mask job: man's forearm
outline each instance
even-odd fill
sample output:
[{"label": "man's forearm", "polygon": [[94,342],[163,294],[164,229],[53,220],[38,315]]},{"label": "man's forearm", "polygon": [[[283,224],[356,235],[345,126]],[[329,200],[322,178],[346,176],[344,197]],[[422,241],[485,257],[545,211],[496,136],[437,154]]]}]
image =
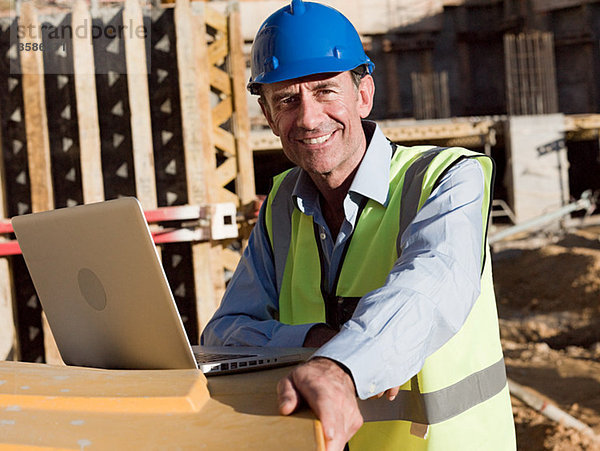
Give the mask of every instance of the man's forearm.
[{"label": "man's forearm", "polygon": [[322,346],[337,334],[337,331],[328,325],[324,323],[320,323],[312,326],[308,331],[302,346],[312,348],[317,348]]},{"label": "man's forearm", "polygon": [[202,338],[202,344],[207,345],[232,346],[266,346],[289,347],[302,347],[308,331],[314,324],[286,325],[274,320],[258,320],[242,315],[228,315],[221,317],[213,318],[203,331]]}]

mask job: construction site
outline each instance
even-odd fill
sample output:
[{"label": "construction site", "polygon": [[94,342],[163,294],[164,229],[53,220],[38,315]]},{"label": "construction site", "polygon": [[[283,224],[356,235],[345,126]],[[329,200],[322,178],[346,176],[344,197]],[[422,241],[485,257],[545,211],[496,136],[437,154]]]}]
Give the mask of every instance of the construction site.
[{"label": "construction site", "polygon": [[[0,288],[0,361],[62,364],[9,221],[14,216],[128,196],[139,198],[160,252],[161,260],[190,342],[197,345],[202,329],[215,310],[238,261],[274,175],[292,166],[283,154],[279,139],[271,132],[255,98],[248,93],[250,43],[264,18],[288,2],[271,0],[145,2],[93,0],[0,0],[0,213]],[[369,119],[376,121],[390,140],[401,145],[461,146],[492,156],[496,169],[489,237],[501,334],[519,450],[600,450],[600,0],[331,0],[324,2],[345,14],[359,31],[364,49],[375,65],[375,104]],[[223,237],[210,223],[226,208],[233,208],[237,230]],[[127,27],[144,31],[144,39],[133,39],[121,30]]]}]

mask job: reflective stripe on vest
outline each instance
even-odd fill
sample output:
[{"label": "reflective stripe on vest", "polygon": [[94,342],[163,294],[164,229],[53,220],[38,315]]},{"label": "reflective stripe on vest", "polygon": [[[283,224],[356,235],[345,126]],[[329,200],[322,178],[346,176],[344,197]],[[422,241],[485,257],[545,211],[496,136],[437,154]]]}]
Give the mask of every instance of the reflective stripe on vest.
[{"label": "reflective stripe on vest", "polygon": [[[401,420],[424,424],[436,424],[450,419],[498,394],[506,385],[506,376],[503,359],[481,370],[466,376],[457,382],[441,389],[423,393],[419,391],[417,375],[411,379],[411,390],[401,390],[394,403],[384,399],[361,402],[361,409],[366,421],[378,421]],[[274,189],[271,194],[273,196],[267,218],[267,228],[273,248],[278,292],[280,292],[284,278],[285,266],[292,237],[292,216],[295,208],[291,195],[301,171],[295,168],[278,177]],[[423,201],[423,183],[431,163],[444,149],[440,148],[423,150],[412,161],[405,172],[401,195],[399,218],[399,232],[396,239],[397,255],[401,254],[401,237],[415,217]],[[463,157],[486,157],[481,154],[466,152],[463,156],[458,156],[443,170],[446,170]],[[273,224],[278,230],[273,234]],[[424,193],[427,198],[429,193]]]},{"label": "reflective stripe on vest", "polygon": [[410,421],[422,424],[434,424],[442,422],[462,413],[474,406],[489,399],[497,394],[505,387],[507,382],[504,362],[501,358],[499,361],[485,369],[473,374],[450,386],[434,392],[422,393],[418,390],[418,385],[414,384],[416,378],[410,379],[413,384],[411,390],[401,390],[394,401],[389,401],[385,396],[379,399],[359,400],[359,406],[364,422],[401,420]]}]

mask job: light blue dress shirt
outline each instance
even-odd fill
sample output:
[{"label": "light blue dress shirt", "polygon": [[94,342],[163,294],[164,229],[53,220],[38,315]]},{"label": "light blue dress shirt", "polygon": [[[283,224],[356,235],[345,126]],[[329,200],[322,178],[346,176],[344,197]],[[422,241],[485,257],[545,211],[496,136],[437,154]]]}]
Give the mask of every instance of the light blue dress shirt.
[{"label": "light blue dress shirt", "polygon": [[[351,371],[360,399],[364,399],[406,382],[420,370],[426,358],[437,350],[457,332],[465,321],[480,292],[482,222],[481,211],[485,181],[481,165],[472,159],[465,159],[453,166],[442,178],[401,238],[402,254],[395,264],[382,287],[367,294],[361,299],[351,320],[344,324],[340,332],[314,354],[340,362]],[[264,223],[264,207],[238,266],[231,280],[218,310],[203,331],[202,342],[208,345],[266,346],[301,347],[307,332],[314,324],[288,325],[278,322],[278,302],[272,253]],[[318,191],[307,174],[303,172],[292,192],[296,207],[305,214],[312,216],[320,231],[330,287],[334,280],[345,243],[353,232],[361,200],[366,197],[387,206],[390,164],[392,153],[390,144],[378,127],[365,121],[367,136],[373,131],[367,150],[344,202],[345,219],[336,238],[332,237],[320,209]]]}]

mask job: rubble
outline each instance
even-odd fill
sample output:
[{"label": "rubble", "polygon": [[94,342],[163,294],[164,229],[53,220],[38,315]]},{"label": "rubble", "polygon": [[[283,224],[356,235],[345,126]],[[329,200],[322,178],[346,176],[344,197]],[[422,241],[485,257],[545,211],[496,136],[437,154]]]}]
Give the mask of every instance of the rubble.
[{"label": "rubble", "polygon": [[[590,426],[596,434],[600,432],[600,225],[592,225],[563,234],[557,238],[542,240],[538,237],[502,244],[502,248],[494,254],[494,274],[502,337],[506,360],[508,377],[521,384],[531,388],[580,421]],[[549,419],[513,396],[513,408],[517,431],[518,450],[577,450],[600,451],[600,445],[585,434]]]}]

